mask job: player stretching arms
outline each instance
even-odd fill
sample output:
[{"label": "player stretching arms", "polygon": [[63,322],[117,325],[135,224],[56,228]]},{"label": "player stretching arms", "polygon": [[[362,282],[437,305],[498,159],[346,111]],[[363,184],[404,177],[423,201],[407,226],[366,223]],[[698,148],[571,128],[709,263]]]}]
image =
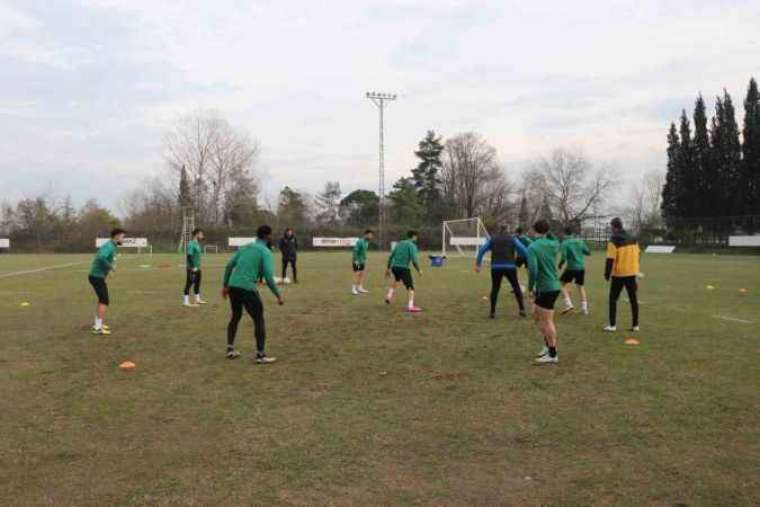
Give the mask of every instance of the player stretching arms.
[{"label": "player stretching arms", "polygon": [[417,313],[423,310],[414,304],[414,287],[412,275],[409,266],[411,263],[421,278],[422,274],[419,266],[418,255],[418,250],[416,244],[418,236],[416,231],[410,230],[407,234],[407,239],[400,241],[392,251],[389,257],[385,276],[388,278],[393,274],[393,279],[385,297],[385,303],[390,304],[399,281],[402,281],[408,292],[408,311],[412,313]]},{"label": "player stretching arms", "polygon": [[561,256],[559,266],[560,270],[566,262],[567,266],[561,276],[562,290],[565,306],[562,312],[564,314],[569,312],[574,309],[570,294],[569,284],[574,281],[578,289],[581,300],[581,310],[584,315],[589,314],[587,295],[584,287],[585,275],[585,256],[592,255],[585,242],[580,238],[573,237],[573,231],[571,227],[566,227],[564,231],[565,235],[560,247]]},{"label": "player stretching arms", "polygon": [[607,246],[607,257],[605,271],[605,279],[611,281],[609,297],[609,325],[603,329],[609,332],[617,331],[616,320],[617,300],[624,286],[630,302],[632,314],[632,331],[639,331],[639,308],[637,296],[638,285],[637,278],[640,268],[640,250],[637,240],[629,235],[624,229],[622,219],[615,217],[611,222],[612,234]]},{"label": "player stretching arms", "polygon": [[483,257],[487,251],[491,250],[491,271],[492,285],[490,297],[490,319],[495,318],[496,305],[503,278],[507,278],[511,286],[519,307],[519,314],[522,318],[526,316],[522,291],[518,280],[517,269],[515,262],[518,254],[524,259],[527,255],[527,250],[516,236],[507,234],[507,225],[500,225],[498,234],[488,239],[478,251],[475,270],[478,274],[481,269]]},{"label": "player stretching arms", "polygon": [[530,245],[527,257],[529,272],[529,289],[535,296],[534,320],[545,341],[545,346],[539,354],[535,362],[539,365],[554,364],[558,363],[557,346],[557,332],[554,320],[554,305],[559,295],[560,287],[556,266],[556,261],[559,248],[559,244],[556,239],[547,237],[550,227],[546,220],[539,220],[534,225],[534,230],[538,236]]},{"label": "player stretching arms", "polygon": [[[200,242],[204,240],[204,232],[200,229],[196,228],[192,233],[192,240],[188,243],[186,253],[186,283],[184,289],[183,305],[187,307],[195,307],[201,304],[208,303],[202,299],[200,294],[201,276],[201,261],[202,251]],[[189,293],[192,286],[195,294],[195,302],[191,304]]]},{"label": "player stretching arms", "polygon": [[254,321],[256,345],[257,349],[255,363],[260,364],[274,363],[276,359],[265,354],[266,331],[263,305],[257,289],[257,281],[263,276],[269,288],[276,297],[279,305],[285,304],[274,279],[273,270],[273,255],[266,243],[271,240],[272,230],[270,226],[265,225],[258,228],[256,241],[242,247],[234,254],[226,266],[223,282],[222,297],[226,299],[229,295],[232,313],[227,332],[227,359],[237,359],[241,354],[235,350],[234,344],[238,325],[244,308]]},{"label": "player stretching arms", "polygon": [[116,228],[111,231],[110,240],[101,246],[98,250],[92,263],[88,278],[89,282],[93,288],[98,300],[96,307],[96,314],[93,329],[93,334],[100,335],[111,335],[110,329],[104,322],[106,311],[109,304],[109,299],[108,288],[106,282],[106,278],[111,271],[115,271],[114,259],[117,251],[117,247],[122,243],[126,232],[120,228]]},{"label": "player stretching arms", "polygon": [[362,238],[358,238],[353,249],[352,258],[352,267],[354,275],[354,283],[352,286],[352,295],[358,295],[368,293],[363,285],[366,278],[366,266],[368,246],[373,237],[373,230],[366,229]]}]

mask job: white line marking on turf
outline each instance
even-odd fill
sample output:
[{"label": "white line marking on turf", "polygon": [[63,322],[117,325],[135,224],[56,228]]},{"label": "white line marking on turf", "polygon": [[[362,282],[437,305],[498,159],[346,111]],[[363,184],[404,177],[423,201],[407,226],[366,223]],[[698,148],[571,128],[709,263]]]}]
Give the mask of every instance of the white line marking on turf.
[{"label": "white line marking on turf", "polygon": [[725,316],[715,315],[712,317],[722,320],[747,324],[753,324],[753,321]]},{"label": "white line marking on turf", "polygon": [[39,268],[27,270],[12,272],[4,274],[0,274],[0,278],[5,278],[24,275],[31,274],[69,267],[88,263],[86,262],[80,262],[72,263],[50,266]]}]

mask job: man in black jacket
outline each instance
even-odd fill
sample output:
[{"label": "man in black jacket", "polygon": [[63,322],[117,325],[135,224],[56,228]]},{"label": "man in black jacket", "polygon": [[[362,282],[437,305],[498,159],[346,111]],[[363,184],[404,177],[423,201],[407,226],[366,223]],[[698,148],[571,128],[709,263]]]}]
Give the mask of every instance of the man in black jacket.
[{"label": "man in black jacket", "polygon": [[516,259],[520,257],[527,259],[527,250],[516,235],[509,235],[507,225],[500,225],[499,233],[489,238],[479,249],[476,261],[476,272],[480,272],[484,255],[491,250],[491,264],[492,288],[490,297],[491,307],[489,317],[494,319],[496,306],[503,277],[508,279],[519,307],[519,316],[526,317],[523,296],[517,273]]},{"label": "man in black jacket", "polygon": [[285,231],[283,236],[278,243],[282,258],[282,275],[283,281],[286,277],[288,263],[291,265],[293,274],[293,282],[298,284],[296,263],[297,257],[297,249],[298,245],[293,229],[289,227]]}]

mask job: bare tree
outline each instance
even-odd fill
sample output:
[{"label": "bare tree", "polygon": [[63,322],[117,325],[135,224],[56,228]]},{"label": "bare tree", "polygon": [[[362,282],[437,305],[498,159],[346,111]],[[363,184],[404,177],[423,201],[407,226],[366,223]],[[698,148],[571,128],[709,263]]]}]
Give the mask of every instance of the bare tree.
[{"label": "bare tree", "polygon": [[247,133],[236,130],[222,117],[216,112],[201,111],[179,118],[164,138],[165,159],[177,178],[183,167],[186,169],[190,183],[193,205],[196,215],[201,221],[218,224],[224,220],[225,196],[235,192],[236,181],[240,181],[241,175],[247,175],[255,185],[255,178],[252,170],[258,151],[258,144]]},{"label": "bare tree", "polygon": [[480,214],[498,217],[503,214],[507,206],[510,188],[504,172],[499,166],[495,148],[490,145],[477,133],[469,132],[454,136],[445,143],[441,176],[444,198],[454,204],[458,213],[471,218]]},{"label": "bare tree", "polygon": [[565,224],[577,223],[603,202],[606,194],[614,187],[615,183],[614,173],[607,167],[594,168],[589,160],[579,151],[573,151],[557,147],[552,153],[550,157],[539,160],[531,173],[533,185],[543,189],[544,195],[558,220]]},{"label": "bare tree", "polygon": [[629,220],[632,224],[634,229],[639,231],[646,228],[656,228],[662,225],[661,207],[662,191],[664,184],[665,177],[663,172],[655,169],[647,171],[642,177],[640,181],[632,186],[630,195],[631,203],[629,207],[626,211]]}]

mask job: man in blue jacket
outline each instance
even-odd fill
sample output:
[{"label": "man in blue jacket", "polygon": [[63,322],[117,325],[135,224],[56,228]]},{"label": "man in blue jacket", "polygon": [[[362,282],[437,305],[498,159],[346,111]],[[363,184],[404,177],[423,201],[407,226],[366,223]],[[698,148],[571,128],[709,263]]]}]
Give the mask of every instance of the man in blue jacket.
[{"label": "man in blue jacket", "polygon": [[496,305],[503,278],[507,278],[512,288],[519,307],[520,316],[525,317],[524,297],[518,279],[516,261],[518,257],[527,258],[527,250],[517,236],[509,234],[507,225],[499,225],[499,233],[488,239],[479,249],[476,262],[476,272],[480,272],[485,253],[491,250],[491,271],[492,285],[490,297],[490,318],[495,318]]}]

